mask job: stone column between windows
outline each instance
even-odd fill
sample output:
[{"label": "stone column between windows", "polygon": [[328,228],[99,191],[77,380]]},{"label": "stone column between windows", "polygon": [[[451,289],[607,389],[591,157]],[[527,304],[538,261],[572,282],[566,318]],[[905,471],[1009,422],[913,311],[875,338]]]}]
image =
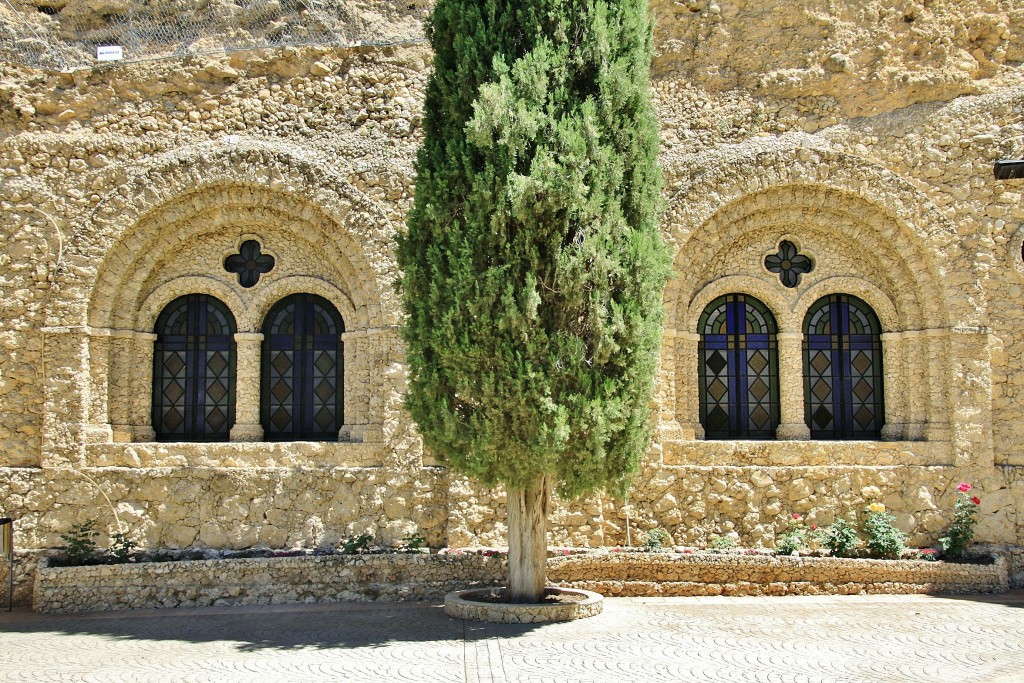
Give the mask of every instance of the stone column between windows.
[{"label": "stone column between windows", "polygon": [[388,398],[403,395],[405,388],[405,375],[395,377],[388,369],[397,362],[404,368],[404,358],[399,327],[384,327],[349,331],[342,334],[344,349],[344,423],[339,432],[339,441],[363,443],[379,443],[384,441],[386,431],[391,431],[395,427],[394,420],[402,419],[400,412],[394,412]]},{"label": "stone column between windows", "polygon": [[952,437],[949,418],[948,390],[947,385],[949,373],[948,361],[949,357],[949,330],[942,328],[933,328],[926,331],[928,375],[928,423],[925,430],[925,438],[930,441],[949,441]]},{"label": "stone column between windows", "polygon": [[912,330],[903,333],[904,382],[903,386],[907,404],[906,408],[907,422],[904,431],[904,440],[924,440],[928,409],[928,390],[929,382],[927,341],[922,330]]},{"label": "stone column between windows", "polygon": [[700,334],[675,331],[676,368],[675,378],[676,386],[676,414],[684,439],[703,439],[705,435],[703,427],[700,422],[699,405],[699,348]]},{"label": "stone column between windows", "polygon": [[[154,333],[133,331],[127,334],[132,351],[131,356],[138,365],[128,373],[131,379],[128,384],[129,408],[129,428],[133,442],[148,442],[155,441],[156,435],[152,422],[153,368],[154,344],[158,336]],[[123,433],[120,425],[113,425],[114,434]]]},{"label": "stone column between windows", "polygon": [[804,419],[803,354],[802,346],[803,334],[798,332],[781,332],[776,335],[778,347],[778,364],[780,411],[780,423],[776,432],[776,439],[795,440],[810,440],[810,430]]},{"label": "stone column between windows", "polygon": [[880,334],[882,347],[883,377],[884,422],[881,432],[882,439],[888,441],[902,440],[906,438],[908,413],[906,402],[907,392],[905,388],[904,356],[903,343],[905,334],[898,332],[890,332]]},{"label": "stone column between windows", "polygon": [[89,364],[90,379],[87,404],[88,408],[87,424],[84,431],[86,443],[105,443],[113,440],[108,403],[110,393],[111,371],[111,352],[113,345],[109,330],[91,329],[88,334]]},{"label": "stone column between windows", "polygon": [[264,433],[260,419],[260,379],[262,342],[265,336],[260,333],[235,333],[234,338],[236,345],[236,367],[235,422],[230,431],[230,441],[236,442],[262,441]]},{"label": "stone column between windows", "polygon": [[663,332],[663,339],[657,372],[655,398],[658,408],[656,419],[659,440],[663,441],[667,440],[692,439],[692,430],[685,436],[678,420],[678,407],[676,374],[677,366],[677,353],[676,338],[678,334],[676,330],[666,328]]},{"label": "stone column between windows", "polygon": [[153,344],[157,336],[153,333],[130,330],[109,330],[110,348],[108,373],[106,384],[109,401],[107,408],[112,440],[116,442],[151,441],[156,438],[151,424],[153,387],[152,380]]}]

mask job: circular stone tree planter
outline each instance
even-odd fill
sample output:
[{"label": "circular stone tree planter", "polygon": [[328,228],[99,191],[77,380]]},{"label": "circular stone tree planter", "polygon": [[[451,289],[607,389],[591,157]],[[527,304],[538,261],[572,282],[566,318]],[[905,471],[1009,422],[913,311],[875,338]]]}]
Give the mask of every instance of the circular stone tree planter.
[{"label": "circular stone tree planter", "polygon": [[486,588],[457,591],[446,594],[444,608],[447,615],[455,618],[496,623],[537,623],[570,621],[595,616],[603,611],[603,596],[594,592],[580,589],[549,587],[545,591],[546,596],[565,596],[573,599],[562,602],[517,604],[497,601],[506,588]]}]

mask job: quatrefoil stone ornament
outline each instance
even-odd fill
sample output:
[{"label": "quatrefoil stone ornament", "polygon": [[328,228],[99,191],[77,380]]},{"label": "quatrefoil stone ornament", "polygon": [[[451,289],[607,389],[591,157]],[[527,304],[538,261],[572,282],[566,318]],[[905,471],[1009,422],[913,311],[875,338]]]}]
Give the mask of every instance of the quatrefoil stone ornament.
[{"label": "quatrefoil stone ornament", "polygon": [[814,264],[809,257],[799,254],[796,246],[788,240],[783,240],[779,245],[779,251],[775,254],[765,256],[764,265],[770,272],[779,274],[781,282],[786,288],[795,288],[799,283],[801,274],[813,272]]},{"label": "quatrefoil stone ornament", "polygon": [[224,262],[224,267],[228,272],[237,273],[241,287],[250,288],[257,284],[261,275],[269,272],[275,265],[275,258],[268,254],[262,254],[260,244],[255,240],[246,240],[241,245],[238,254],[228,256]]}]

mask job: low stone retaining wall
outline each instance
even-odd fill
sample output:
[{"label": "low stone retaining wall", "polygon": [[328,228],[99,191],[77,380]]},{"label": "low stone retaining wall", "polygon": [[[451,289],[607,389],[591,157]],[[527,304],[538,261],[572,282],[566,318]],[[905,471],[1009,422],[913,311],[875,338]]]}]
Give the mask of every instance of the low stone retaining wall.
[{"label": "low stone retaining wall", "polygon": [[37,612],[68,612],[146,608],[354,601],[440,600],[449,592],[465,588],[501,585],[506,574],[504,558],[475,555],[452,556],[446,555],[339,555],[308,557],[228,559],[50,568],[43,559],[37,574],[33,604]]},{"label": "low stone retaining wall", "polygon": [[548,579],[561,586],[585,589],[609,596],[676,596],[892,593],[984,593],[1003,592],[1009,589],[1007,558],[999,554],[992,564],[968,564],[906,560],[887,560],[749,555],[739,555],[631,553],[619,555],[613,553],[604,555],[581,555],[549,560]]},{"label": "low stone retaining wall", "polygon": [[[436,555],[346,555],[205,560],[55,568],[42,559],[36,577],[32,606],[41,613],[193,606],[383,600],[440,600],[451,591],[504,584],[507,570],[504,556],[469,553]],[[599,553],[550,558],[547,577],[555,585],[594,591],[609,596],[657,596],[897,593],[959,593],[1002,592],[1009,589],[1009,563],[1005,554],[997,555],[993,564],[952,564],[905,560],[893,561],[858,559],[776,557],[772,556],[657,553]]]}]

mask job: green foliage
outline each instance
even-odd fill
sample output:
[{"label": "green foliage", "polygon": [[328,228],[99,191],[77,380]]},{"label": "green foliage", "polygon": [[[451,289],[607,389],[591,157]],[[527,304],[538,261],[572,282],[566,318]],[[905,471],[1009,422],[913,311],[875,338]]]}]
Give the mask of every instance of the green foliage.
[{"label": "green foliage", "polygon": [[824,531],[821,537],[823,545],[830,550],[832,557],[851,557],[860,543],[856,523],[840,517]]},{"label": "green foliage", "polygon": [[120,532],[116,532],[112,538],[108,552],[115,561],[123,563],[129,561],[133,552],[137,547],[137,544],[126,535]]},{"label": "green foliage", "polygon": [[364,554],[370,552],[370,545],[374,539],[370,534],[362,534],[358,536],[346,538],[342,543],[340,551],[343,554]]},{"label": "green foliage", "polygon": [[426,547],[426,538],[415,533],[410,533],[403,538],[398,548],[399,553],[400,552],[412,553],[417,552]]},{"label": "green foliage", "polygon": [[410,380],[405,403],[430,449],[456,469],[485,483],[524,488],[542,474],[553,475],[561,494],[572,497],[600,488],[623,492],[651,440],[650,400],[661,337],[663,289],[670,263],[658,231],[660,171],[657,165],[658,125],[650,102],[649,73],[652,39],[646,1],[536,0],[488,4],[473,0],[438,0],[426,27],[435,55],[424,106],[424,141],[417,155],[415,200],[398,246]]},{"label": "green foliage", "polygon": [[905,548],[906,535],[894,526],[895,517],[887,513],[881,504],[874,503],[865,510],[865,516],[862,528],[867,537],[866,546],[873,555],[885,559],[898,559]]},{"label": "green foliage", "polygon": [[668,531],[659,527],[657,527],[646,532],[644,546],[648,551],[659,551],[671,546],[673,542],[672,538]]},{"label": "green foliage", "polygon": [[803,519],[798,514],[794,514],[787,524],[787,529],[776,537],[776,546],[777,554],[782,555],[788,555],[808,548],[808,537],[810,532]]},{"label": "green foliage", "polygon": [[709,546],[712,551],[725,551],[732,550],[738,547],[738,542],[732,535],[712,535]]},{"label": "green foliage", "polygon": [[938,540],[945,559],[958,559],[962,558],[966,549],[972,542],[977,521],[977,509],[981,499],[967,495],[972,487],[968,484],[960,484],[957,501],[954,505],[954,517],[944,536]]},{"label": "green foliage", "polygon": [[96,520],[91,519],[84,522],[73,524],[68,532],[59,536],[66,544],[63,549],[68,565],[79,565],[84,564],[94,559],[97,551],[97,546],[94,539],[100,533],[95,530]]}]

